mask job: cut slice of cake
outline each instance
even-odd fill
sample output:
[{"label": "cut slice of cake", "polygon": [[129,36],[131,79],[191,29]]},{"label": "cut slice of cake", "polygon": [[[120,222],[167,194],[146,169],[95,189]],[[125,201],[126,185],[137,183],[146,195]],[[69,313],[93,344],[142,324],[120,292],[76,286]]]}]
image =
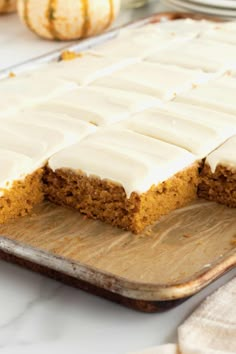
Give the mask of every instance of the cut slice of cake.
[{"label": "cut slice of cake", "polygon": [[89,87],[85,87],[70,92],[53,100],[48,101],[41,105],[35,108],[35,111],[44,111],[51,112],[55,114],[66,114],[72,118],[89,122],[98,126],[108,125],[127,118],[134,113],[139,112],[151,107],[156,106],[161,103],[153,97],[148,95],[130,91],[129,92],[117,89],[102,87],[91,86]]},{"label": "cut slice of cake", "polygon": [[200,182],[199,189],[198,193],[200,197],[226,205],[230,207],[236,207],[236,140],[236,136],[234,136],[213,152],[206,159],[204,167],[201,173],[201,177]]},{"label": "cut slice of cake", "polygon": [[176,95],[189,90],[194,86],[207,81],[210,77],[209,75],[197,70],[192,70],[175,66],[167,65],[156,63],[143,62],[132,65],[128,68],[119,71],[109,76],[100,79],[94,82],[94,85],[98,86],[102,86],[141,93],[151,95],[159,99],[168,100],[173,99]]},{"label": "cut slice of cake", "polygon": [[220,78],[213,80],[205,84],[199,86],[177,97],[176,101],[200,106],[209,108],[218,111],[225,113],[231,114],[235,116],[236,112],[235,98],[236,86],[236,79],[229,76],[225,76]]},{"label": "cut slice of cake", "polygon": [[175,146],[125,129],[103,128],[84,140],[54,155],[49,161],[44,179],[46,196],[51,201],[58,204],[74,208],[91,218],[98,219],[137,233],[141,232],[146,226],[151,224],[167,213],[186,204],[196,198],[199,164],[196,157],[185,150]]},{"label": "cut slice of cake", "polygon": [[193,69],[201,69],[207,72],[218,73],[223,73],[230,69],[235,68],[236,64],[236,50],[235,46],[227,43],[221,43],[214,41],[209,40],[202,38],[197,38],[185,43],[180,43],[165,50],[161,51],[157,51],[148,57],[146,60],[150,62],[155,62],[165,64],[177,65],[183,67]]},{"label": "cut slice of cake", "polygon": [[[73,143],[78,141],[96,129],[92,125],[82,122],[75,122],[75,125],[67,116],[63,122],[63,118],[57,119],[48,115],[32,116],[23,115],[19,114],[14,117],[9,117],[6,119],[1,119],[0,142],[0,162],[1,166],[0,181],[0,223],[6,222],[9,219],[27,214],[32,208],[35,205],[42,201],[44,196],[42,178],[45,164],[50,156]],[[72,125],[66,127],[66,124]]]}]

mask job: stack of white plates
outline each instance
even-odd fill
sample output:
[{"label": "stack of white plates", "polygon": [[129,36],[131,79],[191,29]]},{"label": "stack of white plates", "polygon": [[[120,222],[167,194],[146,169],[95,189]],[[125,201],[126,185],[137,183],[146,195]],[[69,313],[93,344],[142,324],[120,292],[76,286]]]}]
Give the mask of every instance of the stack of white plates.
[{"label": "stack of white plates", "polygon": [[163,0],[163,3],[173,10],[176,10],[184,12],[195,12],[203,14],[232,19],[232,18],[236,18],[236,0]]}]

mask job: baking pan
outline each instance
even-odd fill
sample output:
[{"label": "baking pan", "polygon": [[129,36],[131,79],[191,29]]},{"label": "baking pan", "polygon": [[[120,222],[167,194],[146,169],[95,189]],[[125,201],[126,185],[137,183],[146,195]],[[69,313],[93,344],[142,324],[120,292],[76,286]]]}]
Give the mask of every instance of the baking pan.
[{"label": "baking pan", "polygon": [[[184,208],[174,211],[140,235],[136,235],[97,221],[87,219],[76,211],[44,202],[36,207],[31,215],[23,217],[0,226],[0,257],[4,259],[21,265],[87,291],[144,312],[154,312],[164,310],[174,306],[196,293],[236,265],[236,209],[231,209],[215,203],[199,200]],[[36,67],[42,63],[61,60],[61,50],[0,72],[1,77],[7,77],[10,71],[17,73]],[[117,35],[121,29],[117,29],[97,37],[64,48],[71,50],[78,52],[84,51]],[[130,25],[138,27],[148,23],[189,17],[202,20],[202,16],[174,13],[164,13],[155,15]]]}]

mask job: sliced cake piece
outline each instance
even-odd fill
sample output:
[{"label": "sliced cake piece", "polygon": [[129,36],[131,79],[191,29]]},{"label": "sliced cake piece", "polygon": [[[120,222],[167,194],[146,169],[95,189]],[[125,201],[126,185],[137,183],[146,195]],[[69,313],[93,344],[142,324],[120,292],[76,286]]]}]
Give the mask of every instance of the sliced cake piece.
[{"label": "sliced cake piece", "polygon": [[117,58],[132,58],[141,60],[149,55],[154,52],[159,51],[174,45],[175,43],[184,42],[194,37],[197,33],[197,29],[189,33],[181,33],[181,35],[178,34],[176,30],[174,34],[174,32],[166,29],[160,30],[160,26],[155,24],[151,24],[140,28],[134,28],[121,31],[121,32],[117,38],[109,40],[105,44],[101,44],[95,47],[91,52],[97,55],[107,57],[113,56]]},{"label": "sliced cake piece", "polygon": [[236,140],[236,136],[234,136],[213,152],[206,159],[204,167],[201,174],[201,181],[199,187],[199,197],[203,198],[220,203],[226,205],[230,207],[236,207]]},{"label": "sliced cake piece", "polygon": [[176,65],[187,68],[194,69],[201,69],[207,72],[218,73],[223,73],[231,69],[236,67],[236,50],[235,46],[228,43],[221,43],[214,41],[209,40],[202,38],[198,38],[193,40],[186,43],[180,43],[165,50],[161,51],[157,51],[148,57],[146,60],[150,62],[154,62],[166,64]]},{"label": "sliced cake piece", "polygon": [[177,97],[177,101],[200,106],[207,107],[216,111],[220,111],[226,113],[234,115],[236,114],[235,96],[236,88],[236,79],[229,76],[224,76],[224,77],[213,80],[205,84],[199,86]]},{"label": "sliced cake piece", "polygon": [[161,140],[183,148],[199,157],[199,159],[203,158],[234,134],[236,134],[236,118],[234,121],[234,125],[220,125],[204,122],[204,119],[199,121],[197,117],[205,118],[193,111],[189,118],[181,114],[181,110],[177,113],[170,110],[169,107],[174,104],[170,103],[162,107],[146,111],[135,115],[131,118],[120,123],[119,126],[144,135]]},{"label": "sliced cake piece", "polygon": [[164,64],[143,62],[141,63],[135,64],[128,68],[119,71],[114,74],[95,81],[95,85],[115,88],[128,91],[132,91],[150,95],[165,100],[173,99],[176,95],[185,92],[197,84],[205,82],[209,79],[209,75],[197,70],[192,70]]},{"label": "sliced cake piece", "polygon": [[0,97],[1,109],[0,116],[3,116],[7,114],[10,114],[22,108],[33,105],[54,97],[58,95],[63,94],[77,87],[75,83],[58,78],[50,79],[45,76],[41,77],[39,76],[36,82],[34,77],[28,76],[19,76],[2,81],[0,87]]},{"label": "sliced cake piece", "polygon": [[146,226],[151,224],[167,213],[186,204],[196,198],[196,194],[198,182],[198,172],[199,164],[196,157],[185,150],[170,144],[126,130],[106,128],[98,130],[98,132],[78,143],[56,154],[49,160],[48,167],[44,179],[46,196],[53,202],[58,204],[72,207],[91,218],[98,219],[137,233],[142,231]]},{"label": "sliced cake piece", "polygon": [[[60,119],[56,120],[48,115],[45,117],[41,116],[36,118],[34,117],[27,123],[20,120],[29,120],[25,114],[23,118],[18,116],[1,119],[0,142],[0,162],[1,166],[0,181],[0,223],[6,222],[9,219],[28,213],[34,205],[40,202],[43,198],[43,186],[42,181],[43,169],[49,157],[58,151],[78,141],[89,133],[94,131],[95,127],[79,121],[76,127],[74,123],[71,127],[66,127],[65,122]],[[67,124],[72,122],[68,118]],[[77,129],[77,131],[72,132],[72,129]]]},{"label": "sliced cake piece", "polygon": [[114,89],[103,87],[90,86],[75,90],[56,99],[47,102],[35,108],[36,111],[45,111],[57,114],[66,114],[72,118],[86,121],[99,126],[104,125],[108,125],[127,118],[132,114],[154,106],[157,106],[160,102],[153,97],[148,95],[130,91],[128,92],[117,89]]},{"label": "sliced cake piece", "polygon": [[95,55],[89,54],[81,54],[81,57],[77,58],[73,60],[66,61],[62,61],[58,63],[51,63],[46,65],[42,68],[34,73],[32,71],[31,75],[36,78],[44,76],[51,80],[58,78],[71,81],[76,83],[79,85],[86,85],[101,77],[111,74],[116,71],[123,68],[127,67],[132,64],[138,61],[138,60],[134,58],[132,59],[128,58],[128,59],[116,57],[111,52],[108,57],[100,57]]},{"label": "sliced cake piece", "polygon": [[185,42],[194,38],[199,35],[203,31],[212,27],[214,25],[209,21],[195,21],[188,19],[184,19],[182,20],[166,21],[159,23],[150,24],[137,28],[130,28],[121,30],[117,38],[109,40],[105,44],[101,44],[95,47],[92,51],[94,54],[108,57],[112,55],[116,57],[143,59],[152,53],[162,51],[163,49],[171,47],[177,43]]}]

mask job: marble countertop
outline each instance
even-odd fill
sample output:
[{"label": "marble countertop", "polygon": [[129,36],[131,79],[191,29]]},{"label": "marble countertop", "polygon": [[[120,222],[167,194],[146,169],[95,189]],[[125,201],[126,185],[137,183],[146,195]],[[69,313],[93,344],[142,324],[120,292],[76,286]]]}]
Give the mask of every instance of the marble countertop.
[{"label": "marble countertop", "polygon": [[[203,291],[176,308],[165,313],[157,314],[144,314],[133,311],[88,294],[79,290],[67,287],[57,282],[25,270],[13,265],[0,261],[0,354],[58,354],[62,353],[77,354],[123,354],[165,343],[175,341],[178,326],[207,295],[236,275],[236,269],[230,272]],[[0,70],[4,68],[64,46],[64,44],[45,41],[39,39],[25,29],[20,23],[15,15],[0,18]],[[117,21],[116,25],[165,9],[158,2],[151,2],[149,6],[140,10],[123,12]]]}]

